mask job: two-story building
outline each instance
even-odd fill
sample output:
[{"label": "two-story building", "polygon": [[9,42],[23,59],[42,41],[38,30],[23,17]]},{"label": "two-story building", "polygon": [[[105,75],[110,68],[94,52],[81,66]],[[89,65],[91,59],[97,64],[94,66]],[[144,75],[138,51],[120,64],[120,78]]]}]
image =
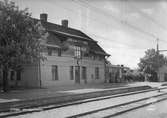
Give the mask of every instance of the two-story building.
[{"label": "two-story building", "polygon": [[14,86],[14,85],[30,87],[40,87],[38,86],[46,87],[51,86],[70,85],[75,84],[98,83],[103,83],[105,80],[105,57],[109,55],[99,46],[97,42],[79,30],[68,27],[68,20],[62,20],[62,25],[55,24],[47,21],[47,16],[49,15],[42,13],[44,14],[40,14],[40,20],[34,19],[38,22],[41,23],[43,28],[47,31],[47,36],[45,40],[41,45],[45,47],[42,53],[46,59],[35,64],[31,65],[25,65],[23,71],[19,73],[16,73],[12,71],[9,75],[9,84]]}]

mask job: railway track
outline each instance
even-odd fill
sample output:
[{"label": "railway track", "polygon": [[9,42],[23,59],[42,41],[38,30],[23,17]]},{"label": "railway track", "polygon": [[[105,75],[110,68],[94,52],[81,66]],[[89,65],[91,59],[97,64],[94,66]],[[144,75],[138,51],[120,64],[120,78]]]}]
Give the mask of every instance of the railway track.
[{"label": "railway track", "polygon": [[[100,115],[100,116],[100,117],[109,118],[109,117],[117,115],[131,110],[137,108],[142,107],[146,105],[152,104],[152,102],[148,103],[146,101],[153,97],[159,99],[154,102],[156,102],[160,101],[165,100],[167,99],[167,94],[166,92],[164,93],[160,93],[157,95],[146,97],[141,99],[135,100],[128,102],[112,106],[110,106],[103,108],[98,109],[76,114],[67,116],[68,118],[72,118],[85,117],[90,118],[94,116]],[[51,105],[47,106],[39,107],[24,109],[13,109],[12,111],[0,113],[0,118],[12,116],[23,115],[30,113],[37,112],[39,112],[47,110],[59,109],[60,108],[72,106],[84,104],[94,102],[111,99],[114,98],[118,98],[120,97],[133,95],[138,94],[151,92],[155,91],[159,91],[158,90],[154,88],[154,89],[145,90],[134,92],[133,92],[122,94],[108,96],[95,98],[83,100],[73,102],[57,105]],[[164,90],[166,90],[167,88],[162,88],[161,91]],[[108,115],[101,116],[101,115],[103,114],[107,114]],[[133,107],[129,107],[129,105],[131,106]],[[121,110],[117,110],[120,109],[121,107]],[[143,103],[142,105],[140,104]]]},{"label": "railway track", "polygon": [[156,95],[151,97],[147,97],[142,99],[136,100],[129,102],[121,104],[119,104],[115,106],[111,106],[104,108],[96,110],[91,111],[78,114],[66,117],[69,118],[110,118],[127,112],[143,107],[150,105],[152,105],[159,102],[166,100],[167,100],[167,93],[163,93],[165,94]]}]

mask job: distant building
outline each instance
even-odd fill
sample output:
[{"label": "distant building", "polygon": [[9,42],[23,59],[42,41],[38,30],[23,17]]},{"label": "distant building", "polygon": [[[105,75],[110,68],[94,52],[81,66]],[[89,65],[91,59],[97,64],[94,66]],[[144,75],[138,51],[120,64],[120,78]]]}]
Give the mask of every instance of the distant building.
[{"label": "distant building", "polygon": [[68,27],[68,20],[62,20],[62,24],[60,25],[48,22],[47,19],[47,14],[41,14],[40,16],[40,20],[34,19],[37,22],[42,24],[43,28],[45,28],[48,34],[46,39],[43,43],[42,45],[44,45],[45,49],[42,53],[46,58],[46,60],[38,62],[38,63],[30,65],[24,65],[24,70],[21,72],[17,72],[11,71],[9,74],[9,84],[12,86],[19,85],[17,86],[36,87],[42,86],[43,87],[53,86],[70,85],[78,83],[78,84],[95,83],[101,83],[105,81],[105,57],[109,55],[98,45],[97,41],[94,40],[79,30],[71,28]]},{"label": "distant building", "polygon": [[167,65],[163,65],[163,66],[159,68],[158,75],[158,81],[161,82],[167,81]]},{"label": "distant building", "polygon": [[112,65],[108,60],[106,63],[106,74],[107,82],[112,83],[125,82],[125,77],[126,71],[127,73],[130,69],[131,68],[125,67],[122,65]]},{"label": "distant building", "polygon": [[113,83],[117,82],[117,77],[119,77],[119,67],[115,65],[113,65],[108,61],[106,61],[106,82]]}]

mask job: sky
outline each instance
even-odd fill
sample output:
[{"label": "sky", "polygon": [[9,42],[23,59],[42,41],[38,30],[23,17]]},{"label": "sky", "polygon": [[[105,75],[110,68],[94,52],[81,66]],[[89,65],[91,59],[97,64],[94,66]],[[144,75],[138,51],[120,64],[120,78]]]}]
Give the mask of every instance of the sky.
[{"label": "sky", "polygon": [[[32,17],[39,18],[40,13],[48,13],[48,21],[53,23],[60,24],[62,19],[69,19],[69,27],[78,29],[82,31],[98,42],[98,43],[107,53],[111,55],[108,59],[112,64],[117,65],[122,65],[122,64],[131,68],[137,68],[137,65],[142,57],[144,56],[146,50],[152,48],[156,48],[157,38],[159,39],[159,46],[161,50],[167,49],[167,39],[166,41],[167,33],[167,1],[163,0],[12,0],[18,5],[20,9],[29,8],[29,12],[32,12]],[[167,51],[162,53],[167,56]]]}]

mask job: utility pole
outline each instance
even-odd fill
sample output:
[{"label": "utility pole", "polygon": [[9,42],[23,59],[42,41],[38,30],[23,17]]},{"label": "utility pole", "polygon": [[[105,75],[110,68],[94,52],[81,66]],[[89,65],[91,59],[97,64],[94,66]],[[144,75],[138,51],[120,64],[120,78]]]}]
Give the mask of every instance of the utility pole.
[{"label": "utility pole", "polygon": [[160,67],[160,60],[159,56],[160,52],[166,52],[167,50],[159,50],[159,39],[158,38],[156,39],[157,43],[157,50],[156,48],[157,54],[157,76],[159,81],[160,79],[159,69]]},{"label": "utility pole", "polygon": [[159,82],[159,69],[160,65],[159,60],[159,39],[158,38],[156,39],[157,43],[157,78]]}]

